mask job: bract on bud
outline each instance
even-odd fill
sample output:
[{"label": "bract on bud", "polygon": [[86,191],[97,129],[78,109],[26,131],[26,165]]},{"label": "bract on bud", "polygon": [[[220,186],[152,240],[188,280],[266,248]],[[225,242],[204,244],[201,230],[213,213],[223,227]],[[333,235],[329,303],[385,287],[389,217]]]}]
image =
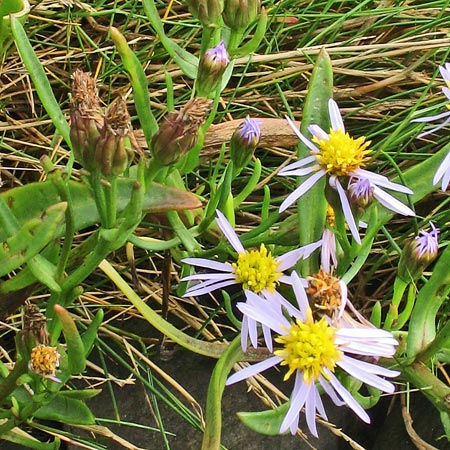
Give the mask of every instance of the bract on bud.
[{"label": "bract on bud", "polygon": [[196,80],[196,94],[200,97],[213,98],[221,84],[223,74],[230,61],[229,56],[223,41],[221,41],[216,47],[209,49],[204,53],[199,62],[197,79]]},{"label": "bract on bud", "polygon": [[223,0],[187,0],[188,7],[192,15],[205,27],[215,27],[218,23],[223,11],[224,5]]},{"label": "bract on bud", "polygon": [[438,251],[438,238],[440,230],[433,225],[430,221],[431,231],[420,230],[418,235],[411,241],[407,243],[402,252],[399,263],[398,274],[399,278],[408,283],[417,280],[423,273],[426,267],[437,257]]},{"label": "bract on bud", "polygon": [[190,151],[197,143],[199,129],[204,122],[212,107],[212,101],[204,98],[193,98],[187,102],[181,110],[169,113],[157,132],[152,139],[151,147],[152,156],[162,165],[168,165],[175,164],[179,159]]},{"label": "bract on bud", "polygon": [[224,6],[224,10],[222,15],[224,23],[231,29],[234,31],[243,31],[259,16],[261,8],[261,4],[260,0],[225,0]]},{"label": "bract on bud", "polygon": [[351,178],[348,187],[348,191],[351,203],[360,208],[364,209],[372,202],[373,196],[374,188],[368,179],[360,178]]},{"label": "bract on bud", "polygon": [[134,139],[132,127],[129,114],[124,100],[120,99],[109,107],[104,119],[104,124],[97,142],[95,157],[97,167],[105,177],[116,177],[123,173],[129,166],[133,160],[135,152],[133,146]]},{"label": "bract on bud", "polygon": [[260,125],[260,121],[247,116],[244,121],[235,131],[232,136],[230,143],[230,157],[233,162],[235,169],[240,170],[247,166],[259,142],[261,134]]},{"label": "bract on bud", "polygon": [[70,135],[76,160],[86,169],[90,171],[94,170],[95,166],[95,152],[97,141],[100,135],[100,131],[103,126],[103,112],[100,106],[95,80],[87,73],[77,69],[73,75],[72,96],[70,108],[71,126]]}]

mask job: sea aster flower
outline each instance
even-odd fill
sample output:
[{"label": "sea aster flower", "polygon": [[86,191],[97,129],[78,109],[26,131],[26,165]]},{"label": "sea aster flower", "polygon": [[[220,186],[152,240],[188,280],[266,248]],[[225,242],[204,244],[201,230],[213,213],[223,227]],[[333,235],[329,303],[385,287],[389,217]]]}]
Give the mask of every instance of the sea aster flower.
[{"label": "sea aster flower", "polygon": [[324,176],[328,177],[329,184],[338,193],[344,215],[354,239],[361,244],[355,220],[353,216],[347,194],[341,183],[340,178],[345,177],[362,180],[369,182],[374,195],[385,207],[401,214],[414,216],[415,214],[412,210],[381,189],[383,188],[407,194],[413,193],[409,188],[389,181],[387,178],[364,169],[369,159],[370,150],[368,148],[370,141],[366,141],[364,136],[355,140],[346,132],[340,111],[335,101],[330,99],[328,105],[331,124],[330,132],[326,133],[319,125],[312,125],[308,128],[313,137],[310,142],[296,127],[290,118],[286,118],[299,139],[311,150],[311,155],[287,166],[278,173],[283,176],[311,176],[301,184],[284,200],[280,207],[281,213],[310,189]]},{"label": "sea aster flower", "polygon": [[[325,315],[319,320],[314,319],[308,301],[306,293],[298,276],[293,273],[293,286],[299,307],[292,315],[294,319],[288,319],[274,303],[260,298],[251,292],[246,292],[247,302],[238,304],[238,308],[246,315],[267,326],[279,336],[274,339],[280,346],[268,359],[248,367],[230,376],[225,384],[229,385],[248,378],[278,364],[288,367],[284,381],[295,375],[294,387],[290,399],[290,406],[280,428],[280,433],[290,430],[293,435],[297,431],[300,412],[305,407],[306,422],[310,431],[314,436],[318,436],[315,420],[316,411],[327,420],[322,401],[316,384],[320,385],[336,405],[340,406],[346,404],[365,422],[370,423],[370,417],[336,377],[335,372],[338,367],[353,377],[369,385],[388,393],[394,392],[394,385],[381,377],[396,377],[399,373],[353,357],[353,355],[378,357],[383,356],[389,357],[395,354],[396,341],[388,331],[371,328],[345,327],[333,326]],[[379,353],[380,347],[373,343],[383,343],[383,352]],[[261,300],[265,304],[261,308]]]},{"label": "sea aster flower", "polygon": [[[446,156],[436,172],[433,179],[433,184],[436,185],[442,179],[441,187],[442,191],[446,191],[449,183],[450,181],[450,151]],[[450,121],[450,116],[448,120]]]},{"label": "sea aster flower", "polygon": [[52,381],[61,383],[61,380],[56,377],[56,373],[60,360],[60,355],[56,347],[48,346],[49,345],[39,344],[32,349],[28,366],[31,371],[42,377],[52,380]]},{"label": "sea aster flower", "polygon": [[[259,249],[245,250],[237,235],[230,224],[221,212],[217,210],[217,224],[238,255],[237,261],[232,263],[213,261],[203,258],[186,258],[181,261],[187,264],[213,270],[213,273],[200,273],[184,277],[183,281],[202,280],[186,290],[185,296],[198,296],[235,284],[241,284],[244,290],[248,290],[266,299],[273,300],[275,304],[284,304],[288,310],[291,304],[276,292],[276,287],[281,283],[291,284],[291,278],[283,273],[294,266],[300,259],[309,257],[313,252],[321,246],[321,241],[316,242],[288,252],[283,255],[274,257],[262,243]],[[242,343],[243,349],[247,348],[247,334],[256,348],[257,342],[256,322],[249,320],[244,316],[243,322]],[[263,332],[266,339],[266,344],[270,350],[272,344],[269,332],[263,328]]]},{"label": "sea aster flower", "polygon": [[[422,137],[435,132],[444,127],[450,122],[450,104],[446,104],[447,111],[436,115],[413,119],[412,122],[429,122],[439,120],[445,118],[443,122],[429,130],[418,135],[418,137]],[[449,101],[450,99],[450,63],[447,63],[443,66],[439,66],[439,70],[443,79],[444,79],[446,86],[442,87],[442,91]]]}]

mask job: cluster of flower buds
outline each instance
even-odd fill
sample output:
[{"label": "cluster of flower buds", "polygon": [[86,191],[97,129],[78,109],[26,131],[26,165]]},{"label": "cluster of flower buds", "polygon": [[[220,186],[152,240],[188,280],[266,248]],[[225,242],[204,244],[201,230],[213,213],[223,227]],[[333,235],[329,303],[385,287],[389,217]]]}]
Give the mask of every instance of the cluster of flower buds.
[{"label": "cluster of flower buds", "polygon": [[222,14],[224,7],[224,0],[186,0],[192,15],[205,27],[216,27]]},{"label": "cluster of flower buds", "polygon": [[85,169],[91,172],[99,171],[105,177],[114,177],[123,173],[130,165],[134,156],[134,137],[129,115],[124,101],[120,99],[111,105],[105,114],[101,107],[95,82],[89,74],[76,69],[73,76],[72,96],[70,113],[71,119],[71,129],[70,133],[75,157]]},{"label": "cluster of flower buds", "polygon": [[212,107],[212,101],[205,98],[196,98],[190,100],[178,111],[169,113],[160,127],[158,131],[153,137],[151,144],[151,148],[152,156],[163,166],[174,164],[183,156],[187,154],[196,144],[198,140],[199,129],[204,123]]},{"label": "cluster of flower buds", "polygon": [[213,98],[221,84],[223,74],[230,61],[229,55],[222,40],[216,47],[209,49],[204,53],[199,62],[197,79],[196,80],[196,93],[198,97]]}]

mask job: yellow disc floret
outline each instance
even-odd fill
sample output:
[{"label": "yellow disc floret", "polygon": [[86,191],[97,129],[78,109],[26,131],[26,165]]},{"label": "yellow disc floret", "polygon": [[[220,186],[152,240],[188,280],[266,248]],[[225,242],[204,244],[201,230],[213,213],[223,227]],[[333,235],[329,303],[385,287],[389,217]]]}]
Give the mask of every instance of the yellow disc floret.
[{"label": "yellow disc floret", "polygon": [[288,335],[276,337],[275,341],[283,345],[283,348],[275,351],[274,355],[284,358],[280,365],[286,365],[289,369],[284,378],[285,381],[297,370],[303,371],[303,378],[306,383],[310,384],[318,380],[319,375],[329,378],[324,369],[328,369],[333,373],[337,362],[340,360],[342,353],[335,344],[334,339],[335,331],[327,322],[325,317],[318,321],[314,321],[311,309],[308,309],[307,321],[303,322],[298,320],[290,327]]},{"label": "yellow disc floret", "polygon": [[244,289],[249,289],[257,294],[265,289],[273,293],[279,283],[279,279],[283,274],[277,271],[278,266],[277,262],[268,251],[264,244],[261,244],[260,249],[248,251],[239,254],[237,262],[232,264],[235,270],[236,280],[238,283],[242,283]]},{"label": "yellow disc floret", "polygon": [[320,152],[315,155],[321,167],[330,175],[343,176],[347,176],[357,169],[363,167],[369,159],[368,155],[371,151],[366,148],[370,145],[370,141],[365,142],[365,137],[354,139],[348,134],[340,130],[331,130],[329,134],[329,139],[320,140],[314,137],[313,140],[319,146]]},{"label": "yellow disc floret", "polygon": [[52,377],[56,375],[56,371],[59,366],[60,355],[56,347],[46,346],[48,345],[39,344],[32,349],[30,357],[29,368],[35,373],[43,377]]}]

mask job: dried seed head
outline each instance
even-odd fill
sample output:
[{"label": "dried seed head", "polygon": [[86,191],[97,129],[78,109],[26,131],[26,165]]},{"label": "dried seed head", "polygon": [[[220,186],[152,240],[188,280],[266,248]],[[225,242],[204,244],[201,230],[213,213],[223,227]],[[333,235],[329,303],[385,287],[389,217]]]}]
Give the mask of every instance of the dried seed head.
[{"label": "dried seed head", "polygon": [[342,290],[340,280],[321,268],[318,273],[308,277],[306,279],[309,285],[306,291],[313,305],[319,310],[331,317],[338,313],[341,308],[343,299],[342,298]]}]

